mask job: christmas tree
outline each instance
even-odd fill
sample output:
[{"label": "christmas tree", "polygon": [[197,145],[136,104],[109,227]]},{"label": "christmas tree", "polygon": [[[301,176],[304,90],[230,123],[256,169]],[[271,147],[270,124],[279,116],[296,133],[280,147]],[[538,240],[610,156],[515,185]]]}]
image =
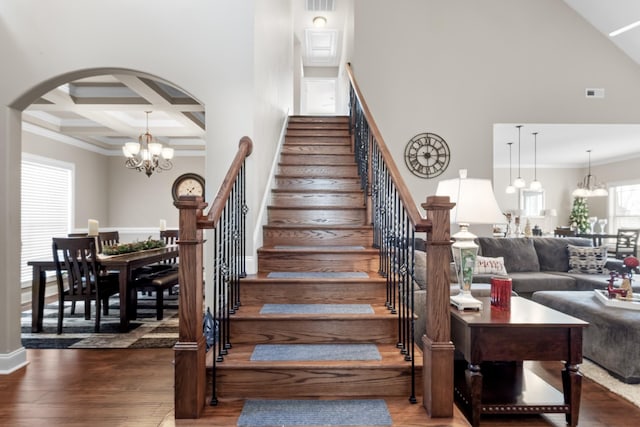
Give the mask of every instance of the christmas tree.
[{"label": "christmas tree", "polygon": [[590,231],[590,227],[588,221],[588,217],[589,213],[587,204],[585,198],[579,197],[574,198],[572,209],[569,218],[571,226],[574,228],[580,233],[585,233]]}]

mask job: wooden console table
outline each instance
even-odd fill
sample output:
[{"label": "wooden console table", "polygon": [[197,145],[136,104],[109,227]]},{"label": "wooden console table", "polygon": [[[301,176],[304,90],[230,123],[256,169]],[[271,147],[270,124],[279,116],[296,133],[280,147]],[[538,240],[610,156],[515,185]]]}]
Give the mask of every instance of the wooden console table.
[{"label": "wooden console table", "polygon": [[[474,311],[461,312],[454,308],[451,309],[451,338],[456,348],[463,356],[462,366],[455,370],[455,395],[473,426],[479,426],[481,414],[498,414],[565,413],[568,425],[576,426],[578,422],[582,378],[578,366],[582,361],[582,330],[588,323],[521,297],[512,297],[510,312],[502,312],[491,308],[489,298],[481,298],[484,309],[478,312]],[[521,365],[524,360],[548,361],[552,360],[565,361],[565,366],[562,372],[564,395]]]}]

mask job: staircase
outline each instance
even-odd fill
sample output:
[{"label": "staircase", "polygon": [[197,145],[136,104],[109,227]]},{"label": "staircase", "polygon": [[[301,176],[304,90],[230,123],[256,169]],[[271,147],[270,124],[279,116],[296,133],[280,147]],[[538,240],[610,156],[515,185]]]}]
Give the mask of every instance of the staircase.
[{"label": "staircase", "polygon": [[[240,291],[241,306],[231,318],[230,332],[232,347],[222,362],[217,363],[217,397],[225,399],[290,399],[305,398],[328,399],[355,399],[380,398],[407,401],[411,394],[411,365],[397,347],[398,318],[385,305],[387,294],[385,279],[379,275],[380,252],[372,246],[372,229],[366,217],[365,199],[352,152],[348,117],[291,117],[268,210],[268,223],[263,230],[263,247],[258,250],[258,273],[241,280]],[[251,361],[256,344],[373,344],[382,360]],[[293,313],[261,313],[266,304],[293,305]],[[416,384],[420,384],[421,353],[416,351]],[[348,309],[354,305],[371,307],[371,313],[354,312]],[[300,304],[310,305],[312,314],[295,312]],[[327,310],[314,310],[321,303]]]}]

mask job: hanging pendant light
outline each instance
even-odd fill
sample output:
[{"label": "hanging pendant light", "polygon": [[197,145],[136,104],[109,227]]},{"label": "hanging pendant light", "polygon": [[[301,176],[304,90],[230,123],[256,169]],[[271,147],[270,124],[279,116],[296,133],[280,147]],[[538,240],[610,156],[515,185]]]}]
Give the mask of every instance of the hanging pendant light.
[{"label": "hanging pendant light", "polygon": [[540,181],[537,180],[537,136],[538,132],[533,132],[532,134],[534,137],[534,179],[530,184],[530,190],[536,191],[540,191],[542,189],[542,185]]},{"label": "hanging pendant light", "polygon": [[513,142],[506,143],[509,147],[509,184],[506,188],[505,192],[507,193],[505,194],[514,194],[516,190],[515,187],[511,184],[512,182],[512,154],[511,156],[512,150],[512,146]]},{"label": "hanging pendant light", "polygon": [[526,184],[525,180],[521,177],[521,138],[520,140],[521,133],[521,129],[522,125],[517,125],[516,127],[518,130],[518,176],[513,183],[514,187],[519,188],[523,188],[527,185]]}]

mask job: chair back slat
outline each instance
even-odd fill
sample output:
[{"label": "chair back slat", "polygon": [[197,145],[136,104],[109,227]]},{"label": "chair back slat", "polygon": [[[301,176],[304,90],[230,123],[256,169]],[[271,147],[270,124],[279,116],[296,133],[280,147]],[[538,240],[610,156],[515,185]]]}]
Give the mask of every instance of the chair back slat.
[{"label": "chair back slat", "polygon": [[623,259],[627,256],[637,256],[637,244],[640,233],[640,229],[620,229],[617,231],[616,246],[616,258]]},{"label": "chair back slat", "polygon": [[[79,296],[89,296],[95,293],[96,288],[97,268],[95,244],[95,240],[90,237],[76,237],[72,238],[53,238],[52,246],[59,292],[65,292],[70,295]],[[63,273],[65,270],[67,274],[67,287],[65,289]]]},{"label": "chair back slat", "polygon": [[120,244],[119,235],[119,231],[110,231],[108,232],[98,232],[98,253],[102,253],[104,247],[113,246]]},{"label": "chair back slat", "polygon": [[[171,229],[167,230],[160,230],[160,238],[164,241],[166,245],[175,245],[177,244],[179,229]],[[175,264],[179,261],[177,258],[173,258],[164,261],[164,263],[169,264]]]}]

